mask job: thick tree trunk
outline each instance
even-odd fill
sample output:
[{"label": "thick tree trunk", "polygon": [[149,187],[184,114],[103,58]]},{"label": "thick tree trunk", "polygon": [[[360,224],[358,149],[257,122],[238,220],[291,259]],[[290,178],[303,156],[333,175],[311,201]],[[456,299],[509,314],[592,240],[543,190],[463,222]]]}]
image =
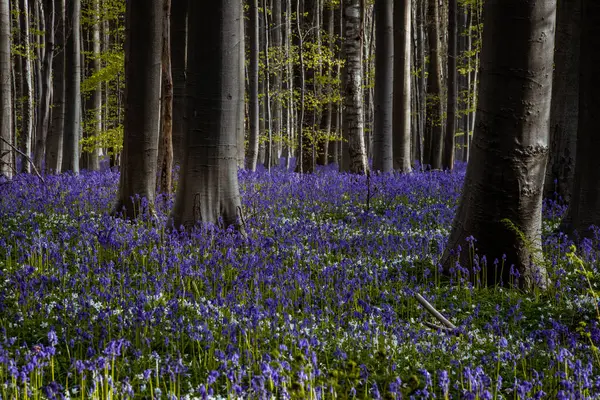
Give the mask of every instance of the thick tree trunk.
[{"label": "thick tree trunk", "polygon": [[144,197],[151,212],[154,204],[157,168],[160,112],[162,35],[163,15],[163,0],[129,0],[127,4],[126,18],[125,65],[125,102],[124,143],[121,164],[120,189],[116,211],[120,212],[125,207],[125,215],[129,218],[137,217],[145,211],[142,200]]},{"label": "thick tree trunk", "polygon": [[70,34],[67,38],[65,49],[65,78],[66,86],[64,134],[63,148],[62,171],[71,171],[75,173],[79,173],[79,142],[81,122],[81,97],[80,93],[81,71],[81,54],[80,25],[81,7],[80,0],[69,0],[67,10],[67,24]]},{"label": "thick tree trunk", "polygon": [[393,168],[392,120],[393,100],[393,86],[389,83],[394,81],[394,68],[393,5],[392,0],[375,0],[375,17],[376,21],[375,38],[377,44],[375,52],[375,95],[373,143],[373,171],[390,172]]},{"label": "thick tree trunk", "polygon": [[425,152],[424,163],[428,165],[433,169],[442,169],[443,132],[442,128],[443,118],[441,85],[441,47],[439,31],[439,11],[438,0],[428,0],[429,7],[428,14],[428,29],[427,29],[429,44],[429,58],[427,84],[426,119]]},{"label": "thick tree trunk", "polygon": [[241,207],[237,173],[237,133],[239,121],[239,98],[244,96],[244,87],[239,72],[243,62],[237,47],[240,41],[240,26],[243,17],[241,0],[224,0],[217,2],[190,2],[190,20],[195,22],[190,25],[189,40],[190,53],[186,91],[188,98],[189,129],[187,136],[186,154],[172,216],[175,226],[193,227],[199,221],[206,223],[218,223],[220,218],[225,226],[238,225]]},{"label": "thick tree trunk", "polygon": [[342,170],[354,173],[366,174],[368,167],[364,137],[363,82],[362,44],[363,38],[363,27],[361,13],[361,0],[348,0],[345,6],[345,23],[343,47],[345,62],[343,76],[343,91],[345,107],[343,111],[343,131],[344,139],[342,147]]},{"label": "thick tree trunk", "polygon": [[172,129],[173,107],[173,84],[171,67],[170,34],[171,29],[170,24],[171,0],[163,0],[162,50],[162,59],[161,61],[162,71],[161,115],[161,128],[159,136],[158,176],[157,181],[157,191],[165,193],[170,193],[172,189],[173,150]]},{"label": "thick tree trunk", "polygon": [[248,155],[246,161],[246,169],[255,172],[258,158],[259,144],[259,92],[259,17],[258,0],[250,0],[249,20],[250,22],[248,31],[248,35],[250,40],[250,50],[249,55],[250,57],[248,69],[249,81],[249,126],[250,128],[248,144]]},{"label": "thick tree trunk", "polygon": [[[544,170],[548,152],[549,120],[551,98],[556,1],[488,0],[484,6],[486,23],[484,27],[481,66],[480,98],[470,163],[467,168],[463,192],[442,263],[447,272],[454,269],[456,257],[454,252],[461,246],[459,261],[465,269],[472,264],[468,238],[474,237],[478,254],[487,256],[487,267],[482,278],[489,285],[500,283],[509,284],[514,278],[510,273],[512,264],[520,276],[519,285],[523,288],[546,284],[546,275],[543,269],[541,245],[541,218]],[[497,266],[494,259],[502,260]]]},{"label": "thick tree trunk", "polygon": [[12,83],[11,76],[12,72],[11,59],[11,34],[10,29],[11,27],[10,0],[0,0],[0,176],[10,179],[14,175],[15,167],[13,163],[13,136],[12,131],[13,125],[12,120],[13,116],[12,97]]},{"label": "thick tree trunk", "polygon": [[448,81],[447,85],[448,89],[447,98],[447,116],[442,165],[443,170],[452,170],[454,165],[455,139],[456,132],[457,90],[457,67],[456,63],[457,53],[457,0],[450,0],[448,7]]},{"label": "thick tree trunk", "polygon": [[393,13],[394,34],[393,63],[393,139],[393,168],[404,173],[411,171],[411,74],[411,50],[412,0],[404,0],[395,2]]},{"label": "thick tree trunk", "polygon": [[600,112],[600,93],[597,88],[600,83],[600,76],[597,69],[600,64],[600,53],[598,49],[600,45],[600,3],[594,0],[583,0],[581,11],[581,29],[580,67],[578,127],[574,182],[569,210],[565,228],[569,232],[577,231],[582,237],[594,237],[594,230],[590,229],[591,225],[600,226],[600,158],[597,153],[600,146],[597,117]]},{"label": "thick tree trunk", "polygon": [[189,0],[172,0],[171,9],[171,64],[173,84],[173,118],[172,131],[173,153],[173,165],[183,165],[186,125],[186,112],[185,89],[186,79],[187,47],[188,12],[187,8]]},{"label": "thick tree trunk", "polygon": [[61,171],[63,148],[63,137],[65,118],[65,36],[64,28],[65,24],[65,0],[58,0],[55,9],[56,15],[55,22],[56,26],[55,41],[54,39],[56,51],[54,54],[53,61],[52,98],[53,102],[52,111],[52,125],[49,131],[47,141],[45,171],[58,173]]},{"label": "thick tree trunk", "polygon": [[545,197],[555,197],[555,193],[565,201],[569,201],[574,176],[579,104],[579,66],[581,31],[581,0],[560,0],[557,5],[556,43],[554,57],[553,94],[550,121],[550,150],[546,174],[544,192]]}]

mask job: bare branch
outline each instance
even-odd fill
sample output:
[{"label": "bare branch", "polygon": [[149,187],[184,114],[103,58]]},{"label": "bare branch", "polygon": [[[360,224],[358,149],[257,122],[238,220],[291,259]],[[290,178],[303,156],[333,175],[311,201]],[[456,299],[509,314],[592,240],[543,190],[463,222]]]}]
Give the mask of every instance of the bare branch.
[{"label": "bare branch", "polygon": [[453,330],[457,327],[448,320],[440,313],[424,298],[418,293],[415,293],[415,297],[420,304],[432,315],[439,321],[447,328]]},{"label": "bare branch", "polygon": [[43,178],[37,169],[34,163],[29,156],[14,146],[8,141],[0,136],[0,140],[1,140],[9,146],[15,151],[27,159],[27,160],[31,165],[36,175],[41,181],[42,183],[46,183],[45,182]]}]

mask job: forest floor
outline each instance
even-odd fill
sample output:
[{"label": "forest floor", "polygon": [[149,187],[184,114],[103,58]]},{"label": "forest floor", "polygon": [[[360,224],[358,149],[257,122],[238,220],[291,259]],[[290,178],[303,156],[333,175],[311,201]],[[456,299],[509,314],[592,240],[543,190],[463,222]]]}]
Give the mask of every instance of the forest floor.
[{"label": "forest floor", "polygon": [[[585,241],[575,249],[564,235],[553,232],[565,210],[560,204],[547,202],[544,207],[544,260],[553,283],[546,292],[523,293],[515,289],[480,287],[481,266],[494,261],[477,255],[472,244],[473,264],[457,268],[451,279],[440,276],[436,263],[447,239],[464,177],[464,166],[453,173],[437,172],[365,177],[342,174],[326,169],[305,177],[281,170],[239,174],[247,235],[206,227],[189,234],[164,230],[172,197],[159,196],[158,216],[130,222],[108,215],[116,198],[118,174],[113,171],[47,176],[44,183],[34,176],[21,175],[0,187],[0,395],[2,399],[80,398],[85,399],[193,399],[198,398],[391,399],[405,398],[426,399],[595,399],[600,398],[600,334],[598,304],[600,238]],[[418,292],[458,327],[452,332],[431,329],[426,323],[438,323],[414,298]]]}]

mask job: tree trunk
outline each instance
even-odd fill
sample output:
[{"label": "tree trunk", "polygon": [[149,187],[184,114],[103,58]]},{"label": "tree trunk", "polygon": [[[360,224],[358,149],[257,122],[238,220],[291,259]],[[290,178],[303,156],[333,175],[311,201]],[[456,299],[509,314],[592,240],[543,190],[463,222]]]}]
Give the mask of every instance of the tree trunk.
[{"label": "tree trunk", "polygon": [[41,171],[45,160],[49,126],[50,110],[50,106],[52,91],[52,63],[54,48],[54,23],[55,13],[53,0],[45,0],[45,45],[43,49],[42,76],[42,83],[39,109],[40,113],[37,120],[35,155],[34,161],[37,168]]},{"label": "tree trunk", "polygon": [[250,43],[250,57],[248,69],[249,81],[249,124],[250,130],[249,134],[248,155],[246,162],[246,169],[255,172],[258,158],[259,144],[259,96],[258,98],[259,88],[259,17],[258,0],[250,0],[249,20],[250,22],[248,32]]},{"label": "tree trunk", "polygon": [[545,197],[555,197],[554,193],[568,203],[574,178],[579,102],[579,65],[581,30],[581,0],[563,0],[558,2],[557,7],[556,45],[554,55],[553,93],[550,120],[550,150],[546,174],[544,192]]},{"label": "tree trunk", "polygon": [[67,38],[67,42],[65,48],[65,66],[66,86],[64,134],[62,168],[63,171],[71,171],[74,173],[79,173],[79,143],[81,119],[81,98],[80,93],[81,71],[81,60],[80,23],[81,7],[80,0],[69,0],[67,10],[67,24],[70,34]]},{"label": "tree trunk", "polygon": [[171,64],[173,84],[173,115],[172,132],[173,154],[173,165],[183,166],[186,125],[186,106],[185,95],[187,52],[188,12],[187,8],[189,0],[171,0],[171,19],[170,23],[171,29]]},{"label": "tree trunk", "polygon": [[361,0],[348,0],[345,7],[345,23],[343,47],[345,62],[343,76],[343,91],[345,107],[343,111],[343,132],[344,136],[342,156],[342,170],[354,173],[366,174],[368,167],[364,137],[363,82],[362,48],[363,34],[363,27],[361,13]]},{"label": "tree trunk", "polygon": [[395,2],[393,13],[394,34],[393,55],[393,136],[393,168],[404,173],[411,171],[411,74],[411,44],[412,0],[404,0]]},{"label": "tree trunk", "polygon": [[190,2],[190,20],[195,22],[190,25],[189,40],[190,53],[187,85],[189,125],[187,137],[186,154],[172,216],[175,226],[193,227],[199,221],[206,223],[218,223],[221,217],[224,226],[237,225],[239,221],[241,206],[237,174],[237,135],[239,120],[239,98],[244,96],[244,87],[239,74],[243,61],[237,48],[240,41],[240,26],[243,14],[241,0],[224,0],[217,2]]},{"label": "tree trunk", "polygon": [[373,171],[390,172],[393,168],[392,122],[393,92],[393,86],[389,83],[394,81],[393,70],[394,65],[393,4],[392,0],[375,0],[375,18],[376,22],[375,35],[376,44],[375,57],[375,97],[373,143]]},{"label": "tree trunk", "polygon": [[172,131],[173,105],[173,83],[171,71],[170,29],[171,0],[163,0],[162,50],[162,58],[161,62],[162,70],[161,77],[162,75],[161,112],[161,127],[159,135],[159,146],[157,191],[164,193],[170,193],[172,189],[173,150]]},{"label": "tree trunk", "polygon": [[590,226],[600,226],[600,158],[597,153],[600,146],[600,136],[598,132],[597,116],[600,112],[600,93],[597,88],[600,83],[600,75],[597,70],[600,60],[598,49],[600,45],[600,3],[593,0],[583,0],[581,11],[580,69],[578,126],[574,181],[572,196],[565,228],[567,232],[576,232],[583,237],[593,237],[595,232]]},{"label": "tree trunk", "polygon": [[[515,278],[511,274],[511,264],[521,277],[518,282],[520,287],[545,286],[547,281],[542,262],[541,231],[544,170],[548,152],[549,120],[551,98],[556,1],[489,0],[484,4],[485,20],[481,66],[480,100],[470,162],[467,169],[462,195],[442,263],[447,273],[454,269],[457,247],[463,247],[458,260],[466,269],[472,262],[468,238],[474,237],[478,254],[487,256],[487,266],[483,273],[483,284],[508,284]],[[495,259],[503,259],[497,266]],[[471,276],[476,283],[479,279]]]},{"label": "tree trunk", "polygon": [[[327,66],[326,77],[327,83],[323,86],[322,91],[326,98],[327,102],[321,116],[321,122],[320,129],[322,138],[319,142],[317,152],[317,165],[326,165],[328,160],[329,146],[331,131],[333,109],[334,105],[331,99],[333,92],[332,82],[333,74],[332,67]],[[324,26],[327,26],[327,42],[329,53],[333,55],[334,53],[334,42],[335,8],[333,4],[330,4],[326,6],[327,11],[326,18],[324,18]]]},{"label": "tree trunk", "polygon": [[[281,154],[282,132],[282,98],[281,94],[282,88],[282,68],[278,65],[273,71],[273,79],[272,90],[274,94],[272,101],[273,108],[272,117],[273,153],[271,157],[271,165],[275,166],[279,165],[279,158]],[[273,26],[271,30],[273,40],[271,45],[275,50],[275,54],[279,55],[283,54],[282,47],[282,31],[285,27],[282,23],[282,12],[281,3],[283,0],[272,1]]]},{"label": "tree trunk", "polygon": [[[124,142],[121,165],[120,188],[116,211],[120,212],[124,207],[127,218],[134,218],[144,213],[146,204],[151,213],[155,198],[160,116],[161,68],[163,14],[163,0],[128,0],[126,12],[125,71],[125,103]],[[144,197],[147,203],[143,202]]]},{"label": "tree trunk", "polygon": [[[21,141],[20,145],[21,151],[28,156],[32,156],[32,144],[34,108],[34,94],[31,57],[30,29],[28,0],[20,0],[20,14],[21,36],[21,42],[25,55],[22,59],[23,65],[22,70],[23,72],[22,81],[24,89],[22,102],[21,129]],[[30,173],[31,169],[29,162],[25,157],[21,156],[21,164],[20,171]]]},{"label": "tree trunk", "polygon": [[48,134],[47,142],[45,171],[58,173],[61,171],[63,148],[63,137],[65,118],[65,35],[64,27],[65,25],[65,0],[58,0],[55,8],[56,16],[55,22],[56,26],[55,40],[54,38],[56,51],[53,58],[52,101],[53,99],[52,112],[52,125]]},{"label": "tree trunk", "polygon": [[428,165],[433,169],[441,169],[442,165],[443,133],[442,127],[443,119],[441,84],[441,46],[439,34],[439,13],[438,0],[428,0],[429,4],[428,16],[428,26],[427,30],[429,43],[429,59],[427,84],[426,117],[425,154],[424,163]]},{"label": "tree trunk", "polygon": [[456,132],[457,90],[457,67],[456,63],[457,53],[457,0],[450,0],[448,7],[448,76],[447,111],[447,115],[442,167],[445,170],[452,170],[454,165],[455,139]]},{"label": "tree trunk", "polygon": [[[91,17],[95,20],[91,25],[91,37],[88,29],[87,37],[87,47],[86,51],[92,54],[86,65],[89,77],[101,71],[101,62],[100,57],[101,53],[100,30],[100,0],[93,0],[91,5],[92,9]],[[84,125],[84,137],[91,137],[99,135],[102,130],[102,87],[101,82],[98,82],[88,98],[85,102],[85,120],[80,122]],[[80,165],[84,168],[91,171],[97,171],[100,169],[99,160],[99,145],[95,143],[93,148],[81,154]]]},{"label": "tree trunk", "polygon": [[10,179],[14,175],[13,152],[12,145],[13,145],[12,122],[13,115],[12,98],[12,86],[11,75],[12,71],[11,60],[11,27],[10,0],[0,0],[0,176]]}]

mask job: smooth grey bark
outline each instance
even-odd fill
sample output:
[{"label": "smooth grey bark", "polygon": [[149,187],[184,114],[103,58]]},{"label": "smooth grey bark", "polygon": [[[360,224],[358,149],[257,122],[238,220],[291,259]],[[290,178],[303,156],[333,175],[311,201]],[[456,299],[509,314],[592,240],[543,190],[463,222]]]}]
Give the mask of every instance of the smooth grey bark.
[{"label": "smooth grey bark", "polygon": [[0,176],[10,179],[14,175],[13,154],[13,150],[11,146],[13,145],[12,119],[13,115],[12,96],[12,84],[11,77],[12,73],[11,48],[11,25],[10,4],[10,0],[0,0]]},{"label": "smooth grey bark", "polygon": [[185,113],[186,111],[185,90],[187,57],[187,45],[188,13],[187,6],[189,0],[171,0],[171,19],[170,23],[171,29],[171,66],[173,82],[173,121],[172,132],[173,152],[173,164],[181,166],[183,162],[184,147],[185,143],[186,121]]},{"label": "smooth grey bark", "polygon": [[600,93],[597,88],[600,83],[600,74],[598,74],[598,66],[600,62],[600,53],[598,49],[600,45],[600,3],[594,0],[582,0],[581,23],[580,62],[579,103],[577,142],[574,179],[572,191],[572,198],[564,228],[568,232],[576,232],[582,237],[594,237],[594,231],[591,226],[600,226],[600,158],[597,153],[600,146],[600,135],[598,135],[598,125],[597,118],[600,112]]},{"label": "smooth grey bark", "polygon": [[158,167],[157,186],[157,191],[164,193],[171,193],[172,187],[173,152],[172,129],[173,101],[173,85],[171,63],[170,39],[171,25],[170,27],[171,0],[163,0],[163,14],[161,54],[161,108],[161,117],[160,121],[161,127],[159,135],[159,149],[157,163]]},{"label": "smooth grey bark", "polygon": [[245,24],[243,15],[243,4],[242,7],[242,16],[239,25],[239,33],[237,47],[241,61],[240,65],[238,67],[238,72],[239,78],[238,78],[242,85],[242,90],[241,95],[238,99],[237,118],[238,118],[237,133],[237,165],[239,169],[243,169],[245,162],[245,92],[245,86],[246,82],[245,77]]},{"label": "smooth grey bark", "polygon": [[393,128],[392,138],[393,148],[393,169],[406,173],[411,171],[411,64],[412,0],[395,1],[393,12],[393,30],[394,34],[393,43],[393,114],[392,118]]},{"label": "smooth grey bark", "polygon": [[56,50],[53,59],[52,99],[53,103],[51,112],[52,120],[47,140],[45,167],[46,172],[53,172],[57,173],[61,172],[63,145],[63,137],[65,117],[65,34],[64,25],[65,27],[65,0],[57,0],[55,9],[56,15],[55,21],[56,29],[54,41]]},{"label": "smooth grey bark", "polygon": [[[479,90],[479,102],[470,163],[468,165],[462,195],[445,252],[441,262],[447,272],[454,268],[457,257],[455,252],[460,245],[462,250],[458,259],[463,267],[468,267],[472,261],[467,238],[474,237],[478,254],[487,256],[487,267],[484,271],[483,284],[509,284],[512,278],[510,274],[511,264],[520,275],[519,287],[545,286],[547,282],[546,273],[542,263],[541,232],[544,173],[548,150],[550,105],[551,99],[556,1],[489,0],[484,5],[485,21],[481,59],[481,80]],[[507,260],[494,265],[494,259],[502,259],[504,254]]]},{"label": "smooth grey bark", "polygon": [[198,223],[218,223],[220,218],[225,226],[239,225],[241,206],[237,173],[237,135],[239,120],[239,99],[245,95],[239,72],[244,62],[238,50],[243,14],[241,0],[225,0],[216,2],[190,2],[189,19],[195,23],[189,26],[189,44],[190,52],[186,90],[188,101],[189,124],[185,157],[172,216],[175,227],[191,227]]},{"label": "smooth grey bark", "polygon": [[579,104],[579,66],[581,31],[581,0],[562,0],[557,3],[556,42],[554,56],[553,93],[550,120],[550,150],[546,174],[544,192],[545,197],[555,197],[555,193],[566,202],[570,201],[570,193],[574,177]]},{"label": "smooth grey bark", "polygon": [[[93,55],[88,58],[85,68],[89,77],[101,70],[101,65],[100,54],[101,50],[100,33],[100,0],[92,0],[90,5],[93,12],[90,17],[93,18],[93,22],[86,31],[86,46],[85,50]],[[86,122],[85,124],[81,121],[82,126],[85,125],[83,136],[87,138],[98,135],[102,130],[102,87],[101,82],[98,82],[87,99],[84,101],[85,112],[82,116]],[[88,170],[95,171],[100,170],[99,159],[99,148],[95,148],[91,151],[87,151],[81,154],[80,159],[80,166]]]},{"label": "smooth grey bark", "polygon": [[345,21],[343,48],[345,62],[343,74],[343,84],[344,106],[342,119],[344,140],[342,146],[342,170],[354,173],[366,174],[368,167],[364,137],[363,82],[363,71],[362,52],[363,30],[362,25],[361,4],[360,0],[348,0],[345,4],[344,23]]},{"label": "smooth grey bark", "polygon": [[41,171],[46,157],[46,152],[51,110],[50,106],[52,94],[52,61],[54,54],[54,33],[55,17],[54,0],[45,0],[45,14],[45,45],[42,52],[43,58],[41,71],[43,76],[41,78],[42,83],[40,99],[41,103],[38,108],[39,112],[37,120],[36,137],[35,156],[34,161],[37,168]]},{"label": "smooth grey bark", "polygon": [[[23,89],[20,144],[20,150],[28,156],[32,156],[33,125],[34,111],[34,98],[33,75],[31,57],[30,28],[28,0],[20,0],[20,9],[21,43],[25,55],[22,59],[22,79]],[[20,155],[21,164],[20,171],[30,173],[31,169],[29,161],[24,157]]]},{"label": "smooth grey bark", "polygon": [[428,157],[425,144],[426,142],[425,137],[427,136],[426,129],[426,112],[427,105],[426,82],[425,76],[426,64],[426,43],[425,26],[426,18],[427,4],[426,0],[417,0],[416,20],[417,30],[416,28],[417,43],[416,48],[418,64],[420,71],[418,82],[415,88],[418,94],[418,114],[420,131],[416,133],[415,138],[419,143],[421,151],[421,157],[419,161],[422,167]]},{"label": "smooth grey bark", "polygon": [[125,74],[125,95],[124,140],[121,162],[121,170],[118,200],[115,211],[119,212],[124,208],[126,217],[135,218],[144,212],[141,199],[145,198],[151,213],[154,206],[158,150],[160,113],[163,4],[163,0],[128,0],[126,4]]},{"label": "smooth grey bark", "polygon": [[[329,145],[331,133],[333,110],[334,104],[329,100],[325,106],[321,116],[321,122],[320,129],[323,135],[323,139],[318,143],[317,154],[317,165],[326,165],[328,161]],[[327,44],[329,53],[334,55],[334,46],[335,8],[333,4],[326,5],[326,13],[324,12],[324,19],[323,25],[327,27]],[[330,99],[333,92],[332,82],[333,72],[331,67],[327,67],[326,74],[327,83],[322,88],[322,92],[325,97]]]},{"label": "smooth grey bark", "polygon": [[457,101],[457,64],[456,60],[457,56],[457,0],[449,0],[448,9],[448,64],[447,87],[447,109],[446,127],[444,135],[444,145],[442,161],[442,168],[445,170],[452,170],[454,165],[456,125]]},{"label": "smooth grey bark", "polygon": [[443,121],[441,82],[441,50],[439,22],[439,11],[438,0],[428,0],[428,23],[427,32],[429,44],[429,55],[426,103],[426,121],[425,138],[424,163],[428,165],[433,169],[441,169],[442,165],[443,135],[442,125]]},{"label": "smooth grey bark", "polygon": [[259,91],[259,30],[259,17],[258,0],[250,0],[249,19],[250,22],[248,32],[250,49],[249,50],[249,64],[248,68],[249,84],[249,108],[248,112],[249,116],[249,129],[248,152],[246,163],[246,169],[255,172],[258,158],[259,144],[259,99],[258,95]]},{"label": "smooth grey bark", "polygon": [[375,18],[376,22],[375,33],[376,46],[375,53],[375,79],[374,110],[373,155],[373,171],[390,172],[393,168],[392,120],[393,100],[393,85],[389,84],[394,80],[394,68],[393,5],[392,0],[375,0]]},{"label": "smooth grey bark", "polygon": [[[282,98],[281,94],[282,88],[282,68],[279,66],[273,70],[273,79],[272,90],[274,94],[272,98],[272,106],[273,110],[272,114],[273,144],[271,159],[271,165],[275,166],[279,165],[279,157],[281,156],[282,140]],[[282,0],[272,1],[272,19],[273,25],[271,29],[272,37],[272,41],[271,45],[275,50],[276,54],[283,54],[282,47],[282,30],[286,29],[282,22]]]},{"label": "smooth grey bark", "polygon": [[80,0],[69,0],[67,9],[66,24],[65,24],[69,31],[66,41],[65,52],[65,113],[62,166],[62,171],[71,171],[74,173],[79,173],[79,142],[81,123],[81,97],[80,93],[81,73],[81,51],[80,28],[81,7]]},{"label": "smooth grey bark", "polygon": [[264,165],[270,172],[270,169],[273,164],[273,142],[271,98],[271,90],[270,77],[271,73],[269,52],[270,48],[270,44],[269,23],[267,7],[267,0],[263,0],[263,20],[262,18],[264,31],[263,34],[264,41],[263,42],[265,56],[264,61],[263,81],[264,83],[264,99],[263,99],[265,110],[265,128],[267,132],[267,140],[265,144],[265,160]]}]

